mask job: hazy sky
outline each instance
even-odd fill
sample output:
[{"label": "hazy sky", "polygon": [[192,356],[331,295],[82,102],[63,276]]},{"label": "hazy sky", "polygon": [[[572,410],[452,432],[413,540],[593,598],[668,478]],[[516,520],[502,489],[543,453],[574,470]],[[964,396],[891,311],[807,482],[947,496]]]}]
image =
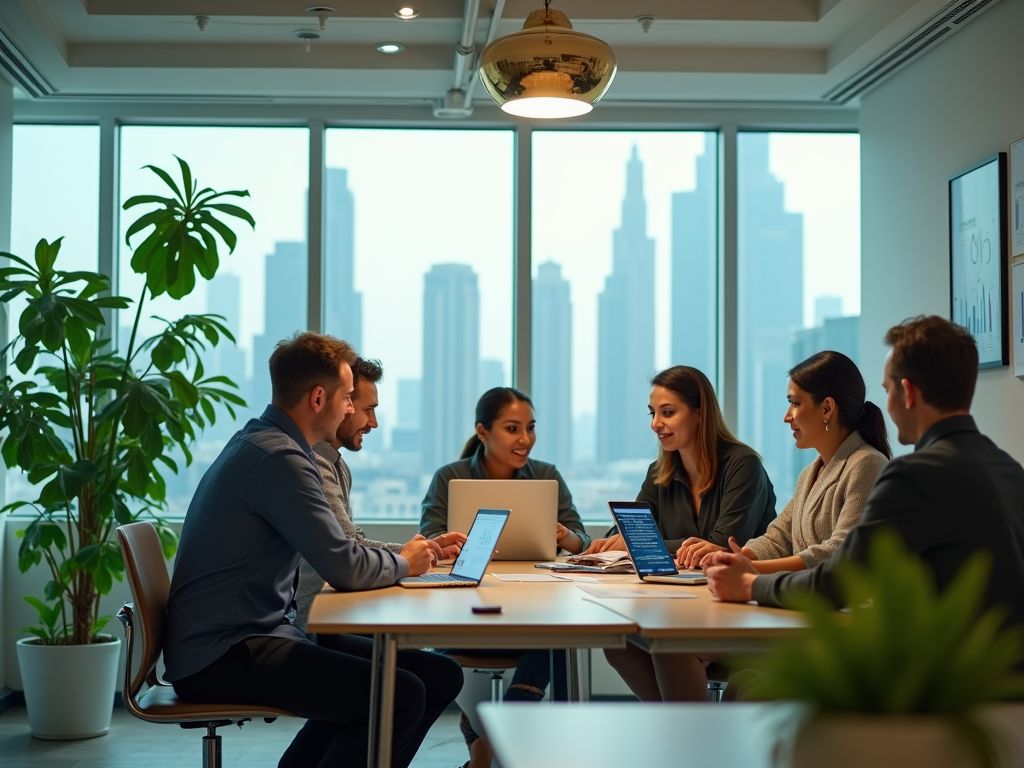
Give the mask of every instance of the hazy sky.
[{"label": "hazy sky", "polygon": [[[339,129],[327,133],[327,165],[347,168],[356,206],[356,286],[364,295],[364,351],[385,363],[381,413],[386,424],[397,422],[397,379],[420,376],[423,274],[436,262],[470,263],[479,274],[481,294],[481,357],[502,360],[510,374],[512,274],[512,133],[507,131]],[[658,319],[657,366],[668,365],[670,194],[694,187],[694,158],[704,150],[703,134],[655,132],[619,133],[534,133],[534,265],[553,258],[571,282],[575,328],[573,413],[593,412],[596,395],[596,298],[610,269],[612,230],[619,226],[627,160],[635,143],[644,164],[649,234],[656,240],[657,276],[654,297]],[[252,336],[262,332],[264,300],[263,262],[276,241],[305,240],[308,132],[301,128],[183,128],[123,127],[120,197],[160,190],[157,178],[140,167],[150,162],[177,173],[172,153],[186,158],[203,187],[250,190],[252,198],[241,203],[257,218],[255,233],[241,223],[236,254],[222,259],[222,271],[241,275],[243,296],[239,345],[251,351]],[[803,301],[805,322],[813,321],[813,299],[821,295],[842,296],[845,315],[860,312],[859,139],[856,135],[773,135],[770,143],[771,169],[786,186],[786,209],[805,214],[805,296],[779,298]],[[64,268],[95,265],[97,240],[98,128],[15,126],[13,252],[28,257],[37,238],[66,235]],[[206,291],[203,285],[179,308],[158,301],[146,313],[175,317],[183,313],[206,311]],[[121,272],[121,293],[136,298],[141,284],[126,266]],[[278,297],[278,301],[305,301],[304,296]],[[135,214],[122,216],[121,233]]]}]

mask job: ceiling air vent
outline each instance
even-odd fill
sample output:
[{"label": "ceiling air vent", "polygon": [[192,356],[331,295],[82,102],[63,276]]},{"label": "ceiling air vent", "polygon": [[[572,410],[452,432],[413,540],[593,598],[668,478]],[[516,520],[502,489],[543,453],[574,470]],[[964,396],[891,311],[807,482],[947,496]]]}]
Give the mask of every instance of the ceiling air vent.
[{"label": "ceiling air vent", "polygon": [[16,85],[22,89],[29,97],[36,98],[50,95],[55,91],[32,66],[4,33],[0,30],[0,67],[8,73]]},{"label": "ceiling air vent", "polygon": [[999,0],[954,0],[931,19],[855,74],[825,94],[824,98],[832,102],[845,103],[861,95],[945,37],[959,29],[983,10],[995,4]]}]

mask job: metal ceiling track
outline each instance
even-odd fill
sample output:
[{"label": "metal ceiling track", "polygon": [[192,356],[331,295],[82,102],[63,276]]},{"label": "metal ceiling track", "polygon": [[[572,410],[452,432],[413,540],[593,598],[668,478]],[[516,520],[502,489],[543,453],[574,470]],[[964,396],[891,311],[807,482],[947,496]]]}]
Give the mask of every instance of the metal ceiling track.
[{"label": "metal ceiling track", "polygon": [[52,95],[55,91],[49,84],[31,65],[1,29],[0,32],[0,67],[6,71],[16,85],[31,97],[36,98]]},{"label": "metal ceiling track", "polygon": [[975,18],[981,12],[994,5],[999,0],[954,0],[928,21],[854,75],[838,85],[823,96],[827,100],[844,104],[868,91],[902,67]]}]

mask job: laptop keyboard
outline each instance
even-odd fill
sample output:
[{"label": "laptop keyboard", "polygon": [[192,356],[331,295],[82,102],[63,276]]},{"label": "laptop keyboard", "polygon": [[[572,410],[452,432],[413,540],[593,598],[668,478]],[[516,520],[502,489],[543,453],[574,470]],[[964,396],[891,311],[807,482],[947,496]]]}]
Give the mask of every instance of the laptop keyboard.
[{"label": "laptop keyboard", "polygon": [[473,583],[465,579],[455,577],[450,574],[436,573],[428,573],[417,577],[419,580],[433,582],[439,582],[444,583],[449,582],[462,584],[463,583]]}]

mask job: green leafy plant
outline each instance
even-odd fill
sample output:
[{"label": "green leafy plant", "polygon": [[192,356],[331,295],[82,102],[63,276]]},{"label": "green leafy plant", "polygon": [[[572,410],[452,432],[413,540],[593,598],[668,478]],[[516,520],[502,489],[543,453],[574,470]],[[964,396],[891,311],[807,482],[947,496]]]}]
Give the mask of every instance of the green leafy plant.
[{"label": "green leafy plant", "polygon": [[19,566],[22,573],[45,562],[51,573],[42,598],[25,597],[39,612],[40,625],[24,629],[48,644],[89,644],[110,617],[99,616],[99,601],[123,575],[124,564],[112,531],[117,526],[146,516],[156,522],[167,557],[174,553],[178,537],[159,515],[166,509],[166,488],[162,470],[179,471],[171,451],[179,448],[189,465],[196,433],[215,421],[217,407],[245,406],[228,377],[204,375],[202,352],[233,336],[217,314],[188,315],[164,322],[162,332],[140,341],[138,332],[145,301],[165,293],[178,300],[196,288],[196,271],[203,279],[213,279],[219,265],[218,240],[233,252],[238,238],[216,214],[234,217],[256,226],[248,211],[223,201],[225,197],[248,197],[248,192],[199,190],[187,163],[177,157],[181,175],[180,185],[163,169],[146,165],[169,189],[172,196],[144,195],[131,198],[122,207],[154,206],[127,228],[126,243],[144,232],[130,262],[134,271],[145,276],[129,340],[120,352],[112,347],[106,330],[109,316],[132,305],[131,299],[109,295],[109,277],[94,271],[62,271],[56,267],[62,239],[38,241],[32,261],[4,252],[9,265],[0,267],[0,302],[8,303],[22,295],[27,299],[15,337],[0,353],[23,377],[16,381],[9,372],[0,378],[0,454],[8,468],[21,468],[31,484],[41,486],[36,500],[9,503],[3,510],[32,510],[34,518],[20,535]]},{"label": "green leafy plant", "polygon": [[882,530],[873,541],[866,566],[845,561],[837,570],[842,597],[850,612],[839,613],[820,595],[806,593],[793,602],[807,615],[809,630],[797,640],[780,646],[763,656],[745,660],[740,666],[759,671],[743,697],[755,699],[786,699],[807,702],[811,716],[854,713],[884,715],[934,714],[948,719],[975,750],[983,765],[991,765],[995,755],[990,735],[971,717],[979,705],[1024,695],[1024,679],[1018,666],[1024,658],[1024,632],[1019,628],[1004,629],[1005,611],[996,607],[982,613],[990,569],[989,557],[979,552],[969,559],[941,595],[922,560],[906,551],[897,533]]}]

